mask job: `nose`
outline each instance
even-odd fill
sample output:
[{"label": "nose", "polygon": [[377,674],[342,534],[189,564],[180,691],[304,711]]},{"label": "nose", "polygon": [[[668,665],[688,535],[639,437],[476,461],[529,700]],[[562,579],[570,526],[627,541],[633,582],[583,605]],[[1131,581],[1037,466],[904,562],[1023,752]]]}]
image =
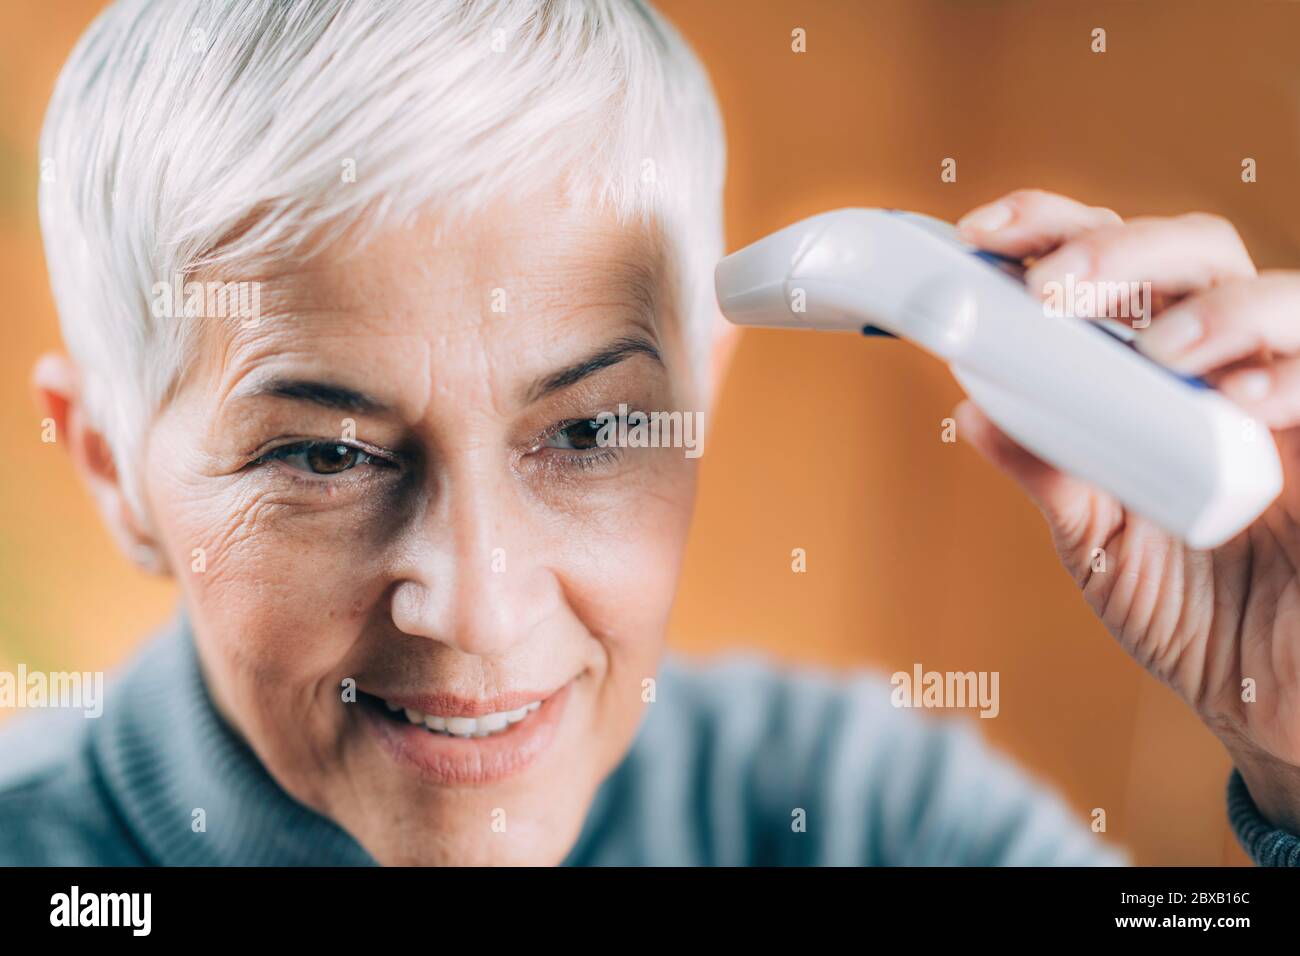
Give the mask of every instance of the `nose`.
[{"label": "nose", "polygon": [[399,581],[393,593],[391,614],[395,627],[407,634],[426,637],[468,655],[489,658],[504,656],[529,639],[542,621],[556,609],[560,596],[559,582],[547,566],[538,520],[506,467],[497,468],[482,462],[468,463],[445,478],[434,501],[412,522]]}]

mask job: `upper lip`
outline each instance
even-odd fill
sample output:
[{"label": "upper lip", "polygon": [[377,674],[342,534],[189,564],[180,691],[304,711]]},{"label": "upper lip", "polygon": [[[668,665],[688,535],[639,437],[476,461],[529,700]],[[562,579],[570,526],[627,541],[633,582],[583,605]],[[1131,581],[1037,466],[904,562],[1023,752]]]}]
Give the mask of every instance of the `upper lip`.
[{"label": "upper lip", "polygon": [[468,698],[448,693],[416,694],[396,694],[372,693],[386,702],[428,715],[447,717],[478,717],[490,714],[515,711],[535,701],[544,701],[563,687],[561,686],[549,691],[518,691],[483,699]]}]

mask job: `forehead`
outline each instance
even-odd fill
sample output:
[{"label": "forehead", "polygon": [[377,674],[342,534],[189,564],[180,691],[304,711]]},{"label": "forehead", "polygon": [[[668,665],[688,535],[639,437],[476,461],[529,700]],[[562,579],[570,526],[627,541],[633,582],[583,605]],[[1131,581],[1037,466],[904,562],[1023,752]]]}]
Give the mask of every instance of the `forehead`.
[{"label": "forehead", "polygon": [[369,301],[421,297],[435,291],[442,301],[477,302],[488,294],[499,316],[593,299],[638,303],[647,310],[656,307],[664,277],[662,249],[656,232],[639,224],[623,224],[604,211],[545,200],[523,203],[497,203],[470,221],[442,224],[430,216],[409,226],[385,231],[357,249],[341,244],[305,269],[286,276],[283,293],[314,295],[361,311]]},{"label": "forehead", "polygon": [[545,201],[497,206],[472,221],[449,228],[430,218],[382,232],[359,246],[343,242],[305,262],[286,264],[260,280],[260,319],[252,326],[229,322],[205,326],[202,363],[220,376],[226,390],[267,365],[327,366],[345,358],[361,370],[381,366],[411,382],[428,377],[429,366],[478,366],[490,352],[512,356],[519,366],[560,359],[615,325],[640,328],[658,342],[663,338],[669,300],[663,245],[658,231],[638,223],[624,224],[603,211]]}]

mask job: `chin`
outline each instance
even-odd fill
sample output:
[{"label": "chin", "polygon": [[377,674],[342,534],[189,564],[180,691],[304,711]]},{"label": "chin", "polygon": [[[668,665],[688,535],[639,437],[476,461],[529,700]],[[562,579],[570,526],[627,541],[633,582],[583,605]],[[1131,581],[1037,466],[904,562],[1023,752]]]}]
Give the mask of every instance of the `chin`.
[{"label": "chin", "polygon": [[[505,814],[503,830],[493,830],[491,821],[501,818],[495,800],[474,796],[443,812],[421,806],[391,807],[386,820],[371,820],[371,831],[354,834],[382,866],[556,866],[563,862],[578,838],[584,813],[592,795],[567,793],[562,797],[567,807],[561,812],[521,819]],[[514,800],[523,807],[532,799],[541,804],[549,802],[546,795],[535,793]],[[397,821],[410,820],[409,828]]]},{"label": "chin", "polygon": [[346,796],[328,811],[383,866],[553,866],[562,863],[576,842],[595,793],[597,776],[591,769],[557,767],[544,777],[528,773],[515,780],[489,785],[451,789],[433,788],[375,767],[368,788],[347,787]]}]

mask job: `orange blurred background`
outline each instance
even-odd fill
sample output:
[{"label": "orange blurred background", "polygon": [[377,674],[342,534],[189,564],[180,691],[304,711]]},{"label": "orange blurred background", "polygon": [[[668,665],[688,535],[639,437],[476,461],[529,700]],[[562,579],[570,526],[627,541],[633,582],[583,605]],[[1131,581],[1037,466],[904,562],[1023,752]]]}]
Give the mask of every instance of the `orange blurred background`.
[{"label": "orange blurred background", "polygon": [[[745,333],[711,424],[701,496],[673,630],[674,646],[695,653],[754,646],[786,660],[896,670],[995,670],[1001,672],[1001,714],[979,729],[1065,793],[1084,822],[1094,806],[1106,809],[1109,836],[1144,864],[1245,863],[1227,825],[1223,801],[1229,760],[1191,712],[1117,649],[1059,566],[1037,511],[966,446],[941,442],[939,429],[961,396],[945,367],[899,341],[765,331]],[[1029,3],[659,0],[712,72],[729,133],[728,248],[732,250],[798,218],[843,205],[902,207],[950,218],[1013,188],[1036,185],[1130,215],[1212,210],[1235,221],[1262,268],[1295,267],[1300,256],[1300,3],[1180,2],[1060,4]],[[0,440],[15,456],[0,473],[0,668],[107,669],[121,661],[174,608],[174,587],[143,575],[117,554],[59,446],[40,442],[40,418],[26,385],[34,357],[59,344],[36,218],[39,128],[57,71],[101,0],[9,0],[0,6],[0,285],[9,297],[7,345],[0,353]],[[807,574],[791,573],[791,550],[807,551]],[[1245,157],[1258,162],[1258,183],[1240,181]],[[957,182],[940,182],[940,163],[957,159]],[[807,53],[791,52],[791,31],[806,30]],[[1093,54],[1091,32],[1106,29],[1107,52]]]}]

